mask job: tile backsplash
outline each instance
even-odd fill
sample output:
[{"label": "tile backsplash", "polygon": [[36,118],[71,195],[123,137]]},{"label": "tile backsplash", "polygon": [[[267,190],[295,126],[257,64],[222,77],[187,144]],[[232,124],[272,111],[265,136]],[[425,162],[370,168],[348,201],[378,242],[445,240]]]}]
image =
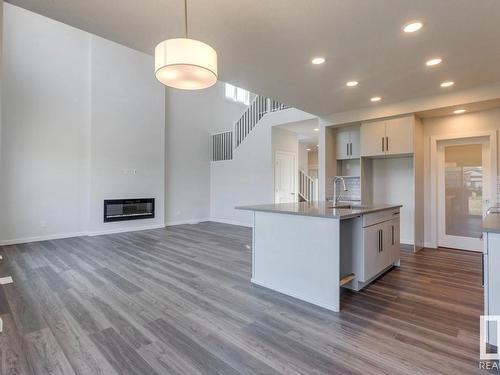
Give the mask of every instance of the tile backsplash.
[{"label": "tile backsplash", "polygon": [[[337,183],[337,192],[341,194],[342,200],[351,201],[360,201],[361,199],[360,181],[360,177],[346,177],[345,180],[346,186],[348,191],[342,191],[342,184],[339,180]],[[328,179],[326,193],[327,198],[333,198],[334,194],[334,182],[335,176]],[[500,184],[499,187],[500,190]]]}]

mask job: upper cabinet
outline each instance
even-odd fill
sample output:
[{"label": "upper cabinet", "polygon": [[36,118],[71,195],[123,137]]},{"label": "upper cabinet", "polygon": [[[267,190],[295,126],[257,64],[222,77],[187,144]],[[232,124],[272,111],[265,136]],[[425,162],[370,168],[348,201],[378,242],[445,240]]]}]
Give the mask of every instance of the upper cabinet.
[{"label": "upper cabinet", "polygon": [[414,130],[415,122],[414,115],[386,120],[364,123],[361,126],[361,156],[376,156],[399,155],[406,154],[412,154],[414,151]]},{"label": "upper cabinet", "polygon": [[360,130],[359,126],[353,127],[342,128],[337,131],[336,138],[336,160],[352,159],[360,158]]}]

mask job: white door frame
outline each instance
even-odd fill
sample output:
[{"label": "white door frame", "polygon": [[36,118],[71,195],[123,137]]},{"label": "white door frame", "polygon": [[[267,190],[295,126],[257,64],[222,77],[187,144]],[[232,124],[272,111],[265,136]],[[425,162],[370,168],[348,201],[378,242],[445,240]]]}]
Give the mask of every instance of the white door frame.
[{"label": "white door frame", "polygon": [[490,144],[490,190],[491,194],[490,201],[490,205],[495,205],[497,198],[496,194],[497,188],[497,130],[488,131],[468,132],[431,136],[430,141],[430,200],[430,211],[431,233],[432,237],[429,245],[434,248],[438,248],[438,194],[437,190],[438,172],[438,142],[441,141],[462,139],[484,137],[488,137]]},{"label": "white door frame", "polygon": [[274,155],[273,166],[273,201],[276,202],[276,165],[277,157],[279,154],[293,157],[294,171],[294,188],[293,186],[294,192],[295,202],[298,202],[298,172],[297,157],[297,153],[286,151],[281,151],[277,150]]}]

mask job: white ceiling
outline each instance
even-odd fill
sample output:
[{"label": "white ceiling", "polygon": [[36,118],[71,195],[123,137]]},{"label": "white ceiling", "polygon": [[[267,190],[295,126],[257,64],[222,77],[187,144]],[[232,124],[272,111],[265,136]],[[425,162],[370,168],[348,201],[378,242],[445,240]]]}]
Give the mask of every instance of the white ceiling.
[{"label": "white ceiling", "polygon": [[[270,96],[287,104],[317,115],[323,115],[458,90],[500,81],[500,0],[277,0],[269,1],[241,0],[188,0],[191,37],[209,43],[218,51],[220,79],[238,85],[256,93]],[[183,0],[9,0],[9,2],[152,55],[156,43],[164,39],[183,35]],[[403,34],[401,28],[405,22],[416,19],[424,21],[424,29],[414,34]],[[425,60],[435,56],[443,58],[442,65],[431,68],[425,67]],[[309,59],[318,55],[324,56],[328,61],[322,66],[312,66]],[[455,80],[455,86],[446,90],[439,87],[439,83],[445,80]],[[345,81],[356,79],[361,83],[357,88],[345,88]],[[371,104],[369,97],[379,95],[385,99],[379,104]]]},{"label": "white ceiling", "polygon": [[312,144],[316,145],[319,140],[319,132],[313,129],[319,129],[318,121],[317,117],[313,119],[306,120],[285,124],[287,125],[278,125],[279,128],[293,132],[297,134],[298,139],[300,143]]}]

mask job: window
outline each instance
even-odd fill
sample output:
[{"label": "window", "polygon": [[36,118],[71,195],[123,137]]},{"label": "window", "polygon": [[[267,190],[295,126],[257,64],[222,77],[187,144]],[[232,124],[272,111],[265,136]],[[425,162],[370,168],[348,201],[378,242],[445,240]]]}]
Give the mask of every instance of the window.
[{"label": "window", "polygon": [[242,103],[246,105],[250,105],[250,95],[249,91],[243,89],[227,83],[225,85],[225,97],[234,101]]}]

